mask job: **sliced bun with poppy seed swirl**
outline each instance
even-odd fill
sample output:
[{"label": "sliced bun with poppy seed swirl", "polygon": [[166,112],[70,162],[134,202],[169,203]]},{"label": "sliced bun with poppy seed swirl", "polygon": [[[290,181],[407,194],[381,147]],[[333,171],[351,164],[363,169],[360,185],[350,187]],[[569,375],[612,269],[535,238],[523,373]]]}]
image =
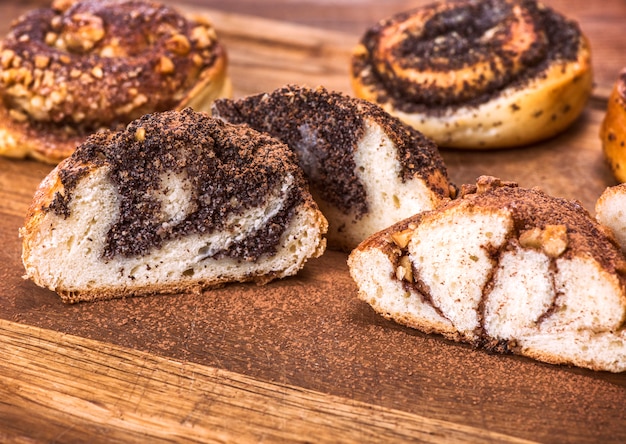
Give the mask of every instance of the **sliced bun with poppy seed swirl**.
[{"label": "sliced bun with poppy seed swirl", "polygon": [[475,186],[464,186],[460,197],[430,212],[418,214],[372,236],[351,253],[348,263],[362,299],[382,315],[399,323],[430,333],[439,333],[452,340],[467,342],[496,352],[513,353],[556,364],[570,364],[595,370],[622,372],[626,370],[626,260],[608,230],[597,222],[578,203],[550,196],[536,189],[526,189],[488,177],[480,177]]},{"label": "sliced bun with poppy seed swirl", "polygon": [[309,258],[319,256],[324,251],[327,222],[312,199],[301,171],[288,147],[275,139],[246,127],[228,124],[192,110],[187,109],[146,115],[119,132],[100,132],[92,136],[47,176],[37,191],[20,234],[23,239],[23,260],[27,277],[39,285],[57,292],[66,303],[128,296],[201,290],[234,281],[263,283],[297,273]]},{"label": "sliced bun with poppy seed swirl", "polygon": [[319,87],[315,89],[301,86],[289,85],[266,94],[261,94],[237,100],[219,99],[214,103],[213,115],[232,123],[247,124],[259,131],[266,132],[286,143],[295,153],[309,183],[314,197],[329,222],[328,242],[330,248],[349,251],[371,234],[417,212],[434,208],[441,201],[452,197],[457,190],[448,179],[446,167],[435,144],[417,131],[405,125],[373,104]]},{"label": "sliced bun with poppy seed swirl", "polygon": [[567,128],[581,113],[591,93],[593,80],[589,44],[576,23],[534,0],[462,0],[458,1],[442,1],[401,13],[380,22],[367,31],[353,53],[351,65],[351,79],[355,95],[379,104],[386,110],[430,137],[440,146],[473,149],[488,149],[526,145],[555,135]]},{"label": "sliced bun with poppy seed swirl", "polygon": [[186,18],[170,7],[147,0],[56,0],[51,7],[32,10],[17,19],[0,45],[0,155],[11,157],[31,157],[51,163],[57,163],[71,154],[88,135],[100,129],[118,129],[147,113],[191,107],[199,111],[207,109],[214,98],[230,95],[230,83],[226,73],[226,54],[211,24],[201,17]]}]

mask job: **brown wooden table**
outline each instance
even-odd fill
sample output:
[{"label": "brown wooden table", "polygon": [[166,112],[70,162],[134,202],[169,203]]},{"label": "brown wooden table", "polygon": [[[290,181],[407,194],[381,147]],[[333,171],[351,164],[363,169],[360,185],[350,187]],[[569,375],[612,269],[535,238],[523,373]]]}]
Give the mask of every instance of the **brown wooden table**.
[{"label": "brown wooden table", "polygon": [[[348,276],[345,254],[330,251],[308,264],[298,276],[262,287],[238,284],[205,293],[140,298],[67,306],[56,295],[22,279],[21,247],[17,232],[34,191],[51,167],[36,162],[0,159],[0,441],[31,442],[249,442],[272,441],[319,442],[626,442],[626,374],[611,374],[544,364],[523,358],[490,354],[384,321],[356,297],[355,285]],[[318,84],[349,93],[348,54],[365,28],[383,16],[426,2],[358,0],[324,1],[188,0],[181,8],[203,13],[212,19],[229,53],[231,74],[236,96],[272,90],[286,83]],[[626,60],[622,45],[626,8],[624,0],[599,2],[547,0],[548,4],[577,19],[592,42],[596,83],[594,95],[583,115],[569,131],[549,141],[521,149],[484,153],[447,150],[442,153],[455,183],[472,182],[479,174],[491,174],[529,186],[538,186],[555,195],[580,200],[590,211],[603,188],[614,183],[604,162],[597,134],[612,83]],[[43,1],[0,2],[0,32],[5,33],[12,18]]]}]

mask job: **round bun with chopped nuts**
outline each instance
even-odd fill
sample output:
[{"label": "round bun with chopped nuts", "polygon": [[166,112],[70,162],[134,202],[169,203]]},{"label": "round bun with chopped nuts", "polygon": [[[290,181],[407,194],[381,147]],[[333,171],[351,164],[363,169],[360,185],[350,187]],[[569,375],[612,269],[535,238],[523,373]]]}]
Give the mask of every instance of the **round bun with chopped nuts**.
[{"label": "round bun with chopped nuts", "polygon": [[101,129],[116,129],[145,114],[190,106],[197,110],[206,110],[215,98],[230,95],[230,84],[226,74],[226,55],[210,23],[200,17],[187,18],[169,7],[146,0],[54,1],[51,7],[32,10],[16,20],[0,46],[0,155],[11,157],[31,157],[54,164],[69,156],[88,135]]},{"label": "round bun with chopped nuts", "polygon": [[487,149],[526,145],[558,134],[571,124],[581,113],[591,93],[592,85],[591,57],[588,42],[576,23],[534,0],[461,0],[457,1],[442,1],[399,14],[380,22],[368,30],[354,51],[351,68],[352,85],[357,96],[381,104],[385,109],[430,137],[440,146],[473,149]]},{"label": "round bun with chopped nuts", "polygon": [[431,211],[414,216],[372,236],[351,253],[348,261],[351,274],[359,288],[359,296],[382,315],[405,325],[498,352],[515,353],[551,363],[568,364],[599,370],[615,372],[626,372],[626,277],[626,260],[610,231],[600,224],[577,202],[551,196],[537,189],[528,189],[490,177],[480,177],[475,185],[462,187],[460,197]]}]

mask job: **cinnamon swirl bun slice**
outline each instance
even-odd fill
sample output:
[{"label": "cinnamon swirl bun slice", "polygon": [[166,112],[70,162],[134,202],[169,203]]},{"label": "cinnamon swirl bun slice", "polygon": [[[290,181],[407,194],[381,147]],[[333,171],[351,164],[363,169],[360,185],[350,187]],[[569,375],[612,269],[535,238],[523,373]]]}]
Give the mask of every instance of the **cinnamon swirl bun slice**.
[{"label": "cinnamon swirl bun slice", "polygon": [[448,179],[446,167],[434,143],[373,104],[319,87],[315,89],[292,84],[266,94],[261,94],[237,100],[219,100],[214,103],[213,115],[233,123],[247,124],[260,131],[266,132],[283,141],[294,151],[311,187],[311,191],[329,222],[329,248],[349,251],[369,235],[415,213],[433,208],[441,201],[452,197],[457,190]]},{"label": "cinnamon swirl bun slice", "polygon": [[457,1],[441,1],[396,15],[381,21],[367,31],[354,50],[351,63],[351,80],[355,95],[381,105],[384,109],[433,139],[439,146],[474,149],[490,149],[525,145],[551,137],[563,131],[579,117],[591,93],[593,80],[589,43],[578,25],[552,9],[534,0],[461,0]]},{"label": "cinnamon swirl bun slice", "polygon": [[147,0],[56,0],[51,7],[32,10],[16,20],[0,45],[0,155],[19,158],[30,157],[55,164],[71,154],[88,135],[101,129],[118,129],[147,113],[191,107],[199,111],[206,110],[214,99],[230,95],[230,82],[226,73],[227,61],[225,49],[217,39],[214,28],[206,19],[199,17],[186,17],[170,7]]},{"label": "cinnamon swirl bun slice", "polygon": [[378,313],[401,324],[430,333],[439,333],[452,340],[465,342],[497,352],[518,354],[553,364],[570,364],[595,370],[622,372],[626,370],[626,259],[606,229],[598,223],[578,203],[550,196],[536,189],[526,189],[488,177],[480,177],[475,186],[464,186],[460,197],[433,210],[411,217],[372,236],[351,253],[348,261],[351,274],[358,286],[360,298],[371,305]]},{"label": "cinnamon swirl bun slice", "polygon": [[232,125],[186,109],[146,115],[119,132],[103,132],[93,135],[47,176],[37,191],[20,234],[23,240],[23,261],[27,276],[40,286],[56,291],[66,303],[149,294],[197,291],[233,282],[253,281],[262,284],[297,273],[309,258],[316,257],[324,252],[327,223],[308,191],[304,177],[288,147],[277,140],[246,127]]}]

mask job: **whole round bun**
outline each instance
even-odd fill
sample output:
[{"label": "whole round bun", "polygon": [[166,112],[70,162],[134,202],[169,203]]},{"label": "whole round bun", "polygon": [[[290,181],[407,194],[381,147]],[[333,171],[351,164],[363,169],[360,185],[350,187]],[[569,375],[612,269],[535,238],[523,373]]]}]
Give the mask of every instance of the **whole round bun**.
[{"label": "whole round bun", "polygon": [[168,6],[146,0],[81,0],[54,2],[51,7],[32,10],[15,21],[0,46],[0,155],[12,157],[32,157],[55,164],[71,153],[91,133],[103,128],[110,129],[118,128],[147,113],[192,107],[198,110],[207,109],[211,101],[218,97],[230,94],[230,84],[226,74],[226,55],[211,24],[202,18],[187,18]]},{"label": "whole round bun", "polygon": [[615,84],[608,101],[606,113],[600,128],[600,137],[602,142],[603,152],[614,176],[621,183],[626,182],[626,68],[620,74]]},{"label": "whole round bun", "polygon": [[526,145],[555,135],[567,128],[581,113],[591,93],[593,80],[589,44],[576,23],[534,0],[462,0],[435,3],[398,14],[380,22],[367,31],[353,53],[351,65],[351,81],[356,95],[379,104],[386,110],[430,137],[441,147],[487,149]]},{"label": "whole round bun", "polygon": [[327,223],[308,191],[306,182],[292,152],[280,141],[246,127],[231,125],[187,108],[183,110],[149,114],[132,122],[120,132],[103,131],[91,136],[45,178],[36,193],[20,233],[23,240],[22,257],[27,277],[39,285],[57,292],[66,303],[139,295],[197,291],[233,282],[253,281],[260,284],[297,273],[309,258],[318,256],[324,252]]},{"label": "whole round bun", "polygon": [[288,85],[271,92],[259,94],[235,100],[223,99],[214,102],[213,115],[232,123],[249,125],[257,130],[266,132],[287,144],[296,155],[310,185],[312,194],[329,222],[328,243],[330,248],[349,251],[371,234],[413,214],[433,208],[456,193],[456,188],[449,180],[446,167],[436,145],[429,139],[372,103],[320,87],[316,88],[294,85]]}]

